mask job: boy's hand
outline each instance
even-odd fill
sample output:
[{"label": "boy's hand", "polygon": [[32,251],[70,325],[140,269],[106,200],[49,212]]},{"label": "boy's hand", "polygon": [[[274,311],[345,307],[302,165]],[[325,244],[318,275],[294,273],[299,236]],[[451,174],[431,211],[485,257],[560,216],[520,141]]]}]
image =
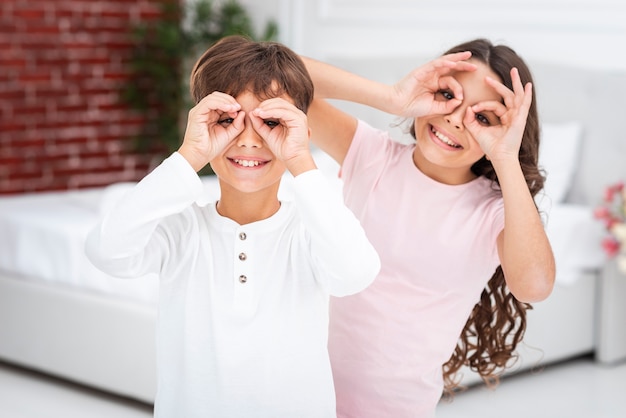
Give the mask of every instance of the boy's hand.
[{"label": "boy's hand", "polygon": [[[450,113],[462,102],[463,96],[462,86],[452,77],[452,72],[465,71],[475,71],[477,66],[465,60],[470,59],[472,54],[468,51],[442,56],[412,71],[393,86],[390,99],[391,109],[395,109],[392,113],[406,117],[416,117],[434,114],[445,114]],[[450,100],[436,100],[436,94],[441,91],[449,91],[453,94],[454,98]]]},{"label": "boy's hand", "polygon": [[243,129],[245,113],[240,111],[241,106],[232,96],[219,92],[213,92],[201,100],[189,113],[188,120],[183,142],[178,152],[185,157],[196,172],[200,170],[226,148]]},{"label": "boy's hand", "polygon": [[276,158],[284,162],[288,170],[295,176],[306,171],[317,168],[310,153],[309,144],[310,133],[306,115],[292,104],[281,98],[273,98],[264,101],[259,104],[258,108],[252,111],[249,116],[253,127],[266,143]]},{"label": "boy's hand", "polygon": [[[503,99],[503,103],[499,101],[488,101],[479,103],[467,109],[463,123],[478,142],[482,149],[495,167],[502,161],[518,161],[518,156],[529,110],[532,102],[532,86],[530,82],[524,86],[521,81],[518,70],[513,67],[511,74],[513,89],[512,91],[503,84],[489,77],[485,80]],[[479,123],[476,116],[482,112],[492,112],[500,119],[500,124],[488,126]]]}]

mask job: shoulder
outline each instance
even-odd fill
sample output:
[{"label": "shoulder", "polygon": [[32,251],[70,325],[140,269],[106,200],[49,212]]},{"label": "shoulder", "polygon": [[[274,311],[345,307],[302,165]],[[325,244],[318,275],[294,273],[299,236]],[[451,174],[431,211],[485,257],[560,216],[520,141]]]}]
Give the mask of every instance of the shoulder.
[{"label": "shoulder", "polygon": [[388,131],[383,130],[376,128],[361,120],[359,120],[353,141],[342,166],[342,171],[344,174],[352,172],[356,170],[370,169],[374,167],[380,167],[385,165],[387,161],[391,161],[406,150],[412,145],[403,144],[393,139]]}]

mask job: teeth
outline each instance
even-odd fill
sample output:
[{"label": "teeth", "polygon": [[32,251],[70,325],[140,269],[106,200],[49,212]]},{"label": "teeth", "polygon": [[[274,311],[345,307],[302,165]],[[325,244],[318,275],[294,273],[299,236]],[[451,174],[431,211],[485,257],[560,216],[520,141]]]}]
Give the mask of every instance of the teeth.
[{"label": "teeth", "polygon": [[247,160],[235,159],[234,161],[238,164],[245,167],[250,167],[257,166],[259,165],[259,161],[253,160]]},{"label": "teeth", "polygon": [[453,142],[448,138],[444,135],[437,131],[433,129],[432,131],[436,137],[446,144],[453,147],[457,148],[461,147],[460,146]]}]

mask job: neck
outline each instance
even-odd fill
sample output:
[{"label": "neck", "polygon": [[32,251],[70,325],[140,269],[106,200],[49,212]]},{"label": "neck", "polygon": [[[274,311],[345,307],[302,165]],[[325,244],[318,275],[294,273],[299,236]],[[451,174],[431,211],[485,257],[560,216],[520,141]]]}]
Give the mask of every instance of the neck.
[{"label": "neck", "polygon": [[416,146],[413,155],[413,162],[417,169],[421,171],[423,174],[440,183],[450,185],[458,185],[467,183],[475,179],[477,176],[472,172],[470,167],[446,167],[435,164],[428,160],[420,151],[418,146]]},{"label": "neck", "polygon": [[241,225],[243,225],[269,218],[279,210],[280,204],[277,195],[278,186],[250,193],[242,192],[222,185],[220,199],[217,204],[217,210],[220,215],[231,219]]}]

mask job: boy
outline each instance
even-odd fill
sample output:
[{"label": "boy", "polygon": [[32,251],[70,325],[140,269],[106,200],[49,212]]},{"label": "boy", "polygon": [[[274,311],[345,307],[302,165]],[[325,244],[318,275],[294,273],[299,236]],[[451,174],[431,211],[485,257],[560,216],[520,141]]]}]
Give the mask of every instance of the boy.
[{"label": "boy", "polygon": [[[335,398],[327,349],[328,297],[350,295],[368,287],[380,269],[379,259],[355,217],[343,204],[342,196],[316,168],[309,150],[309,131],[305,114],[313,97],[313,84],[299,56],[278,43],[257,43],[241,37],[226,37],[208,49],[195,65],[191,75],[191,92],[197,104],[190,112],[182,146],[127,194],[89,235],[86,252],[94,264],[110,274],[129,278],[154,271],[160,274],[159,316],[157,326],[158,389],[155,404],[155,417],[335,417]],[[202,196],[202,184],[196,172],[209,163],[219,179],[220,199],[206,207],[197,202]],[[285,168],[293,175],[293,202],[279,201],[277,193]]]}]

